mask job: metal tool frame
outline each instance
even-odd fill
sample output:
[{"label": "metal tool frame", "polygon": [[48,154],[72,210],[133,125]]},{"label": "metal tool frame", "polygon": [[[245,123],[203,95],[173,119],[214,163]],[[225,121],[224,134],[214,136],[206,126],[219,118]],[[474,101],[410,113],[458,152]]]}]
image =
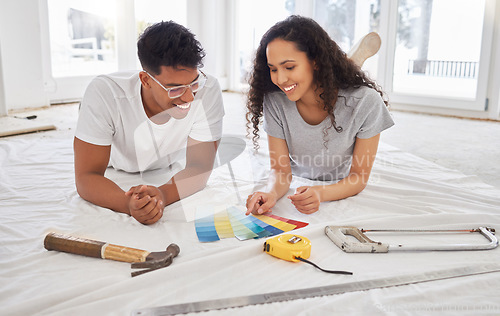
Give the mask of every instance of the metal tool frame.
[{"label": "metal tool frame", "polygon": [[[494,234],[495,229],[488,227],[481,227],[474,229],[452,230],[407,230],[387,229],[361,230],[356,227],[348,226],[325,226],[325,233],[339,248],[348,253],[386,253],[390,251],[462,251],[485,250],[493,249],[497,247],[499,242]],[[384,232],[407,233],[479,233],[485,237],[489,242],[485,244],[453,244],[413,246],[400,244],[392,245],[387,243],[377,242],[372,240],[365,235],[366,232]],[[358,242],[352,240],[349,236],[354,237]]]}]

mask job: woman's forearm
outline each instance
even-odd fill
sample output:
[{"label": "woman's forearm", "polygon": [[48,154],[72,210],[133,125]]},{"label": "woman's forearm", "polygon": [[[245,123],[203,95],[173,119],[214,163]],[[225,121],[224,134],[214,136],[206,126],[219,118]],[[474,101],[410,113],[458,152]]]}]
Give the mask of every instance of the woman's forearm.
[{"label": "woman's forearm", "polygon": [[288,192],[293,174],[280,171],[275,169],[271,169],[271,172],[267,184],[266,191],[270,193],[275,194],[277,199],[282,197]]},{"label": "woman's forearm", "polygon": [[361,192],[366,186],[368,181],[369,175],[363,175],[356,173],[350,173],[347,177],[334,184],[320,186],[321,201],[331,201],[340,200],[349,197],[353,196]]}]

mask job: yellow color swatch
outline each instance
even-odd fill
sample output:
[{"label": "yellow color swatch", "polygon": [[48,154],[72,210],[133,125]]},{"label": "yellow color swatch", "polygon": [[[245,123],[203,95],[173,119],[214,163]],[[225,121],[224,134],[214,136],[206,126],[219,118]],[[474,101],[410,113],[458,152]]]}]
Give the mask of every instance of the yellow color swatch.
[{"label": "yellow color swatch", "polygon": [[214,225],[219,238],[231,238],[235,236],[232,227],[231,222],[227,213],[226,209],[223,210],[218,212],[214,214]]}]

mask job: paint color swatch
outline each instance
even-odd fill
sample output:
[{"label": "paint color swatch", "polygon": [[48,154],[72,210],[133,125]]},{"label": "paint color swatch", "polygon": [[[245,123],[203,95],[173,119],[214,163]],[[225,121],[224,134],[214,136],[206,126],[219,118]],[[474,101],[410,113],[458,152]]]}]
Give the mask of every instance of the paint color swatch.
[{"label": "paint color swatch", "polygon": [[296,225],[290,224],[286,222],[282,221],[266,215],[255,215],[256,218],[270,225],[280,229],[286,232],[290,231],[296,228]]},{"label": "paint color swatch", "polygon": [[240,240],[255,239],[272,236],[307,226],[307,223],[289,219],[274,215],[245,215],[246,209],[241,206],[229,206],[231,207],[221,206],[216,207],[210,206],[205,206],[197,208],[195,226],[197,235],[200,242],[210,242],[219,240],[225,238],[235,237]]},{"label": "paint color swatch", "polygon": [[214,217],[212,214],[211,216],[207,216],[196,220],[195,224],[196,230],[197,235],[200,242],[208,242],[220,240],[214,224]]},{"label": "paint color swatch", "polygon": [[234,211],[232,212],[228,210],[228,211],[231,222],[236,239],[237,238],[240,240],[244,240],[249,239],[256,238],[259,236],[255,233],[242,222],[243,218],[246,216],[242,213],[243,217],[242,217],[238,215],[242,212],[238,212],[239,214],[235,213]]},{"label": "paint color swatch", "polygon": [[[249,217],[243,212],[239,209],[233,206],[228,208],[227,210],[229,214],[231,220],[231,224],[237,225],[242,224],[249,230],[257,235],[251,238],[259,238],[266,237],[271,235],[271,233],[255,223],[249,219]],[[238,239],[243,240],[250,238],[242,238],[235,234]]]},{"label": "paint color swatch", "polygon": [[277,235],[284,232],[284,231],[280,229],[262,221],[254,216],[249,216],[249,219],[255,223],[271,233],[270,237],[271,236]]},{"label": "paint color swatch", "polygon": [[272,215],[268,215],[268,216],[284,222],[297,226],[296,227],[295,229],[298,229],[304,227],[308,225],[308,223],[298,221],[290,219],[288,219],[278,216],[271,214]]},{"label": "paint color swatch", "polygon": [[226,238],[230,238],[235,237],[229,216],[225,208],[224,210],[220,211],[215,214],[214,215],[214,225],[217,233],[220,239]]}]

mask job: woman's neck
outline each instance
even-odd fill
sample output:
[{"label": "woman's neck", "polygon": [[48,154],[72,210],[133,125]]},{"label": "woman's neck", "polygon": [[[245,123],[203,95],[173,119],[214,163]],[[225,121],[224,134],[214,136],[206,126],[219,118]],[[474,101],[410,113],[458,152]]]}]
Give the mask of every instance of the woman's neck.
[{"label": "woman's neck", "polygon": [[310,100],[302,98],[296,102],[296,106],[299,113],[304,121],[311,125],[315,125],[319,124],[328,116],[328,112],[324,108],[324,104],[318,96],[318,99]]}]

